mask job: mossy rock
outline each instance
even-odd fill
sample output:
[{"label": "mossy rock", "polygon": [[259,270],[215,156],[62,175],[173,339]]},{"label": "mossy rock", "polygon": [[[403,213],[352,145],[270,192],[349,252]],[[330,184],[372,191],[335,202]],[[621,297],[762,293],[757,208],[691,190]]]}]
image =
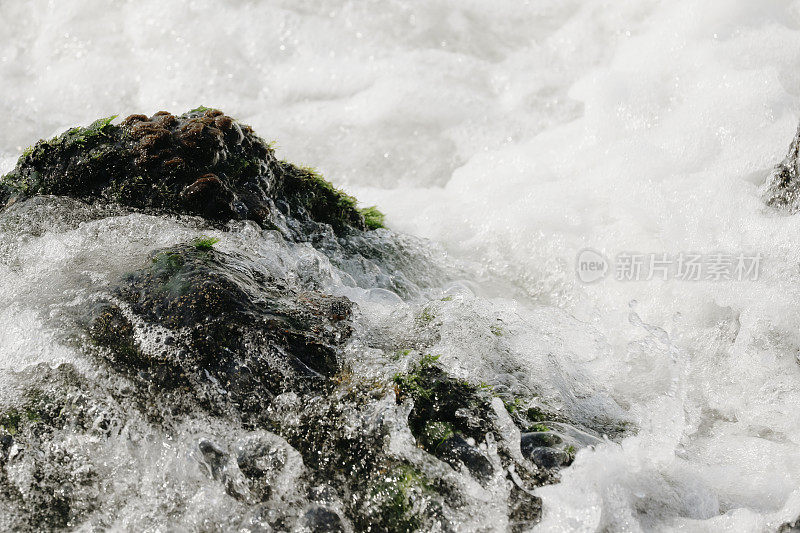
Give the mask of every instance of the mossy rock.
[{"label": "mossy rock", "polygon": [[395,375],[394,379],[398,400],[413,399],[414,406],[409,416],[409,425],[412,433],[421,447],[456,468],[464,465],[477,479],[488,480],[492,475],[494,470],[488,458],[474,445],[485,440],[486,434],[493,430],[492,421],[491,396],[480,388],[451,377],[437,364],[438,356],[425,355],[405,373]]},{"label": "mossy rock", "polygon": [[[74,455],[73,450],[63,444],[70,434],[89,434],[98,439],[109,438],[121,420],[119,405],[105,392],[99,394],[92,384],[70,364],[65,363],[53,368],[45,363],[29,367],[17,374],[17,379],[4,394],[4,398],[0,403],[0,506],[4,511],[2,522],[6,529],[16,531],[47,531],[62,530],[81,522],[96,509],[102,483],[93,467]],[[76,496],[75,487],[80,487],[81,497]],[[20,476],[19,471],[25,471],[28,475]]]},{"label": "mossy rock", "polygon": [[162,111],[151,116],[131,115],[119,124],[113,124],[114,116],[98,120],[89,126],[72,128],[51,140],[41,140],[22,154],[14,170],[0,180],[0,206],[35,195],[60,195],[92,201],[102,200],[135,208],[195,215],[218,221],[250,219],[266,227],[273,227],[278,216],[287,216],[297,220],[328,224],[338,233],[383,227],[383,215],[374,208],[357,209],[355,199],[337,189],[313,170],[277,160],[273,149],[247,126],[217,110],[201,107],[178,116]]},{"label": "mossy rock", "polygon": [[[405,372],[396,374],[393,379],[398,402],[413,400],[413,407],[409,415],[409,426],[418,446],[450,465],[455,470],[466,470],[478,482],[487,483],[500,473],[479,444],[486,441],[488,434],[498,435],[497,418],[493,403],[498,396],[490,386],[458,380],[449,375],[434,355],[424,355]],[[511,531],[526,531],[537,523],[541,515],[541,500],[512,482],[508,510]],[[513,466],[517,476],[530,488],[557,481],[557,468],[540,467],[531,463],[521,464],[516,454],[498,442],[498,455],[504,469]],[[508,413],[520,431],[535,423],[528,418],[529,414],[537,418],[546,416],[542,411],[535,409],[523,409],[521,400],[501,398],[507,407],[511,406],[514,413]]]},{"label": "mossy rock", "polygon": [[268,411],[275,432],[284,438],[301,454],[304,463],[309,469],[309,481],[312,485],[327,484],[337,486],[343,495],[344,512],[351,520],[355,531],[400,532],[439,530],[447,523],[442,511],[442,504],[458,506],[452,495],[452,488],[434,473],[426,474],[421,467],[398,458],[388,447],[390,427],[374,420],[375,408],[390,390],[387,384],[344,373],[336,381],[336,386],[322,394],[304,397],[303,401],[271,407]]},{"label": "mossy rock", "polygon": [[[570,463],[574,457],[575,450],[568,447],[573,440],[566,444],[556,433],[547,433],[551,429],[541,421],[558,418],[536,407],[528,407],[522,399],[498,394],[488,385],[471,383],[455,379],[447,374],[438,362],[438,356],[423,355],[407,372],[396,374],[394,380],[398,401],[413,400],[414,404],[409,417],[409,426],[419,446],[456,468],[464,465],[476,479],[488,480],[493,475],[493,468],[488,459],[475,445],[485,440],[487,433],[495,431],[496,414],[492,405],[495,398],[500,398],[511,420],[522,433],[522,453],[529,459],[536,455],[535,463],[546,470],[553,470]],[[499,450],[506,460],[512,459],[506,451]],[[564,422],[557,422],[550,425],[568,427]],[[539,455],[550,454],[547,458],[538,461]],[[532,453],[533,448],[546,450]]]},{"label": "mossy rock", "polygon": [[274,395],[286,390],[298,390],[324,380],[338,371],[337,348],[352,334],[349,320],[352,304],[346,299],[309,291],[300,292],[282,285],[238,256],[217,251],[205,240],[154,252],[144,267],[126,276],[117,284],[109,301],[100,303],[91,313],[89,332],[102,357],[116,368],[166,386],[176,387],[197,386],[210,380],[220,387],[242,413],[259,412]]},{"label": "mossy rock", "polygon": [[406,372],[394,376],[398,400],[401,401],[408,397],[414,400],[414,405],[409,422],[412,432],[429,451],[437,447],[442,441],[456,433],[480,442],[492,426],[489,420],[492,415],[491,403],[492,397],[488,392],[469,383],[452,378],[437,364],[438,356],[425,355]]},{"label": "mossy rock", "polygon": [[407,464],[396,464],[386,472],[378,476],[370,489],[367,502],[369,506],[362,529],[381,532],[397,532],[410,533],[424,530],[423,526],[432,521],[435,523],[440,510],[436,500],[437,491],[433,482],[422,471]]}]

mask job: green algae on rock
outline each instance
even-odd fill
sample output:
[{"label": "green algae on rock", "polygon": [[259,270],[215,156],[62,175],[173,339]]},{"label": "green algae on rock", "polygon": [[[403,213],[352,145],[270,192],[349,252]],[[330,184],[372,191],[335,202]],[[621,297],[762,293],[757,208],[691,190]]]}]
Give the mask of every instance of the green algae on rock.
[{"label": "green algae on rock", "polygon": [[338,190],[312,169],[279,161],[270,145],[255,134],[252,129],[219,111],[202,106],[178,116],[162,111],[151,116],[131,115],[118,125],[113,123],[115,116],[97,120],[87,127],[75,127],[50,140],[41,140],[22,154],[14,170],[0,180],[0,205],[39,194],[60,195],[90,200],[104,200],[139,209],[159,210],[200,216],[219,221],[250,219],[266,227],[271,227],[278,212],[295,219],[330,224],[337,233],[383,227],[383,217],[375,208],[358,209],[354,198]]},{"label": "green algae on rock", "polygon": [[377,229],[385,227],[385,215],[374,206],[359,209],[359,211],[364,217],[365,223],[369,229]]}]

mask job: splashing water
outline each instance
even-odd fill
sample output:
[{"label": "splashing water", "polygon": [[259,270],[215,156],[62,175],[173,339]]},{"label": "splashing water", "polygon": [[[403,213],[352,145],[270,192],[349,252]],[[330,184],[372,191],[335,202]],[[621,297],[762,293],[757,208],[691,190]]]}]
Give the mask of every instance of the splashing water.
[{"label": "splashing water", "polygon": [[[800,3],[788,1],[498,1],[151,2],[132,2],[33,2],[0,4],[0,107],[6,120],[0,136],[0,170],[6,172],[26,146],[68,127],[112,114],[217,105],[277,141],[280,156],[314,166],[367,205],[379,204],[391,228],[430,239],[438,244],[413,243],[417,253],[450,274],[407,265],[404,294],[303,245],[286,245],[245,225],[223,235],[192,221],[123,214],[98,220],[84,207],[52,200],[2,213],[0,232],[0,380],[9,392],[24,370],[69,361],[88,373],[94,372],[74,345],[70,311],[157,249],[212,233],[223,249],[281,266],[289,276],[307,276],[327,291],[353,299],[361,309],[349,354],[369,373],[383,373],[374,337],[428,346],[453,373],[469,380],[484,375],[511,392],[534,393],[547,405],[608,435],[601,443],[580,450],[559,483],[536,490],[543,500],[542,531],[766,531],[800,515],[800,348],[799,217],[775,215],[760,202],[758,188],[787,148],[800,114]],[[96,523],[133,529],[157,528],[170,511],[190,528],[215,523],[234,527],[241,509],[229,505],[224,486],[182,465],[199,438],[223,438],[230,430],[205,421],[177,430],[178,439],[146,432],[144,423],[128,422],[137,447],[93,449],[91,441],[73,443],[74,461],[125,465],[97,505],[123,510]],[[572,271],[577,253],[588,246],[612,257],[618,253],[747,252],[764,256],[761,275],[754,282],[662,281],[580,283]],[[493,494],[471,488],[480,515],[457,517],[463,525],[505,528],[502,486]],[[280,476],[286,505],[304,505],[290,489],[296,476],[290,459]]]}]

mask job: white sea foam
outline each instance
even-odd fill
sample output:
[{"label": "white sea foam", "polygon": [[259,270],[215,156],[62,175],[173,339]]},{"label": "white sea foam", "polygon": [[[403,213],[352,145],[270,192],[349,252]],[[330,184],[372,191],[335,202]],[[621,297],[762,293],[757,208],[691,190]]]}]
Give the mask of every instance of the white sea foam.
[{"label": "white sea foam", "polygon": [[[435,303],[443,361],[464,372],[509,372],[508,386],[530,387],[587,420],[608,418],[640,428],[636,434],[581,451],[560,484],[542,489],[545,531],[647,530],[762,531],[800,515],[800,370],[798,364],[800,309],[800,216],[774,216],[759,200],[758,187],[788,146],[800,113],[800,2],[775,0],[615,1],[392,1],[138,2],[5,2],[0,5],[0,170],[8,170],[24,147],[65,127],[115,113],[187,110],[200,104],[220,107],[277,142],[281,157],[318,167],[338,185],[386,211],[390,227],[436,240],[454,257],[470,261],[479,269],[452,301]],[[0,369],[71,357],[41,316],[57,301],[85,297],[92,284],[124,267],[97,263],[185,240],[196,233],[179,225],[138,217],[66,227],[1,244],[7,261],[0,260]],[[621,252],[743,251],[763,254],[763,273],[757,282],[606,281],[583,286],[573,274],[575,254],[588,246],[611,256]],[[415,310],[383,290],[363,291],[332,269],[329,286],[372,310],[371,328],[399,329],[397,324],[412,324]],[[312,265],[299,249],[294,263],[324,270],[331,265]],[[499,319],[507,335],[497,336],[487,329]],[[228,246],[265,247],[247,239]]]}]

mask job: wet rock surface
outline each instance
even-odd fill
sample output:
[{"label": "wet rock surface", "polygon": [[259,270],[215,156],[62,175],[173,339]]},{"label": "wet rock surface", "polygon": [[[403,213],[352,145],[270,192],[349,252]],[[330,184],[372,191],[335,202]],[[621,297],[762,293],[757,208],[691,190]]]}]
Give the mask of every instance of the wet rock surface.
[{"label": "wet rock surface", "polygon": [[762,197],[766,204],[772,207],[787,210],[792,213],[800,210],[800,159],[800,128],[798,128],[785,159],[776,166],[765,184]]},{"label": "wet rock surface", "polygon": [[[206,518],[213,527],[252,531],[457,531],[465,522],[520,532],[538,521],[542,506],[532,489],[558,480],[559,470],[570,465],[579,449],[600,442],[597,437],[534,405],[533,397],[517,397],[476,380],[457,379],[430,349],[436,336],[415,338],[415,348],[380,360],[379,370],[364,373],[356,346],[392,345],[379,329],[366,345],[356,341],[360,310],[349,298],[326,291],[335,264],[349,274],[342,286],[365,291],[377,298],[412,299],[438,281],[435,267],[403,236],[368,230],[353,201],[307,170],[277,161],[269,147],[247,128],[216,110],[200,109],[181,115],[130,116],[119,126],[104,120],[34,146],[4,180],[7,224],[31,227],[26,218],[45,211],[39,195],[61,195],[103,205],[116,203],[145,212],[200,215],[217,231],[233,232],[231,221],[252,220],[237,227],[274,247],[255,257],[217,247],[217,238],[202,238],[156,249],[128,265],[127,273],[110,275],[75,306],[70,319],[81,334],[69,340],[87,357],[83,369],[71,364],[33,366],[19,376],[19,390],[0,409],[0,502],[7,508],[0,529],[22,530],[92,528],[152,529],[165,515],[186,518],[186,500],[209,498],[224,502],[231,515]],[[182,481],[172,489],[182,496],[140,513],[138,523],[117,522],[127,498],[103,499],[119,471],[138,481],[126,490],[161,492],[174,476]],[[83,211],[76,225],[116,213],[112,207]],[[508,520],[500,525],[487,518],[491,509]],[[165,444],[154,453],[147,443],[161,439]]]},{"label": "wet rock surface", "polygon": [[[125,417],[122,398],[101,394],[71,365],[62,365],[54,369],[46,365],[37,365],[22,372],[25,385],[16,390],[18,400],[14,404],[0,406],[0,497],[5,512],[0,513],[0,529],[7,531],[33,531],[65,529],[76,526],[97,510],[100,504],[99,494],[112,481],[93,464],[92,443],[98,440],[120,438],[120,423]],[[64,435],[77,433],[67,445]]]},{"label": "wet rock surface", "polygon": [[[153,253],[147,265],[123,278],[112,291],[110,300],[99,304],[89,327],[90,335],[101,348],[101,355],[111,363],[138,375],[143,379],[176,388],[192,383],[208,382],[224,392],[223,397],[243,413],[259,412],[271,398],[287,389],[295,390],[320,384],[323,378],[337,373],[336,346],[343,344],[352,332],[348,322],[353,307],[349,300],[312,291],[300,292],[282,285],[266,271],[233,256],[216,251],[208,244],[197,243]],[[136,329],[156,332],[155,341],[145,344],[136,342]],[[225,402],[212,397],[208,401],[217,406]]]},{"label": "wet rock surface", "polygon": [[130,115],[119,125],[112,123],[114,117],[99,120],[86,127],[73,128],[53,139],[40,141],[24,153],[14,170],[3,178],[0,202],[5,203],[39,194],[49,194],[112,202],[135,208],[159,210],[196,215],[218,221],[250,219],[264,226],[271,226],[278,211],[299,221],[329,224],[337,232],[368,229],[363,215],[357,210],[355,200],[336,189],[312,170],[277,160],[272,148],[248,127],[217,110],[201,107],[178,116],[162,111],[152,116]]},{"label": "wet rock surface", "polygon": [[784,523],[778,528],[777,533],[793,533],[800,532],[800,517],[793,521]]}]

